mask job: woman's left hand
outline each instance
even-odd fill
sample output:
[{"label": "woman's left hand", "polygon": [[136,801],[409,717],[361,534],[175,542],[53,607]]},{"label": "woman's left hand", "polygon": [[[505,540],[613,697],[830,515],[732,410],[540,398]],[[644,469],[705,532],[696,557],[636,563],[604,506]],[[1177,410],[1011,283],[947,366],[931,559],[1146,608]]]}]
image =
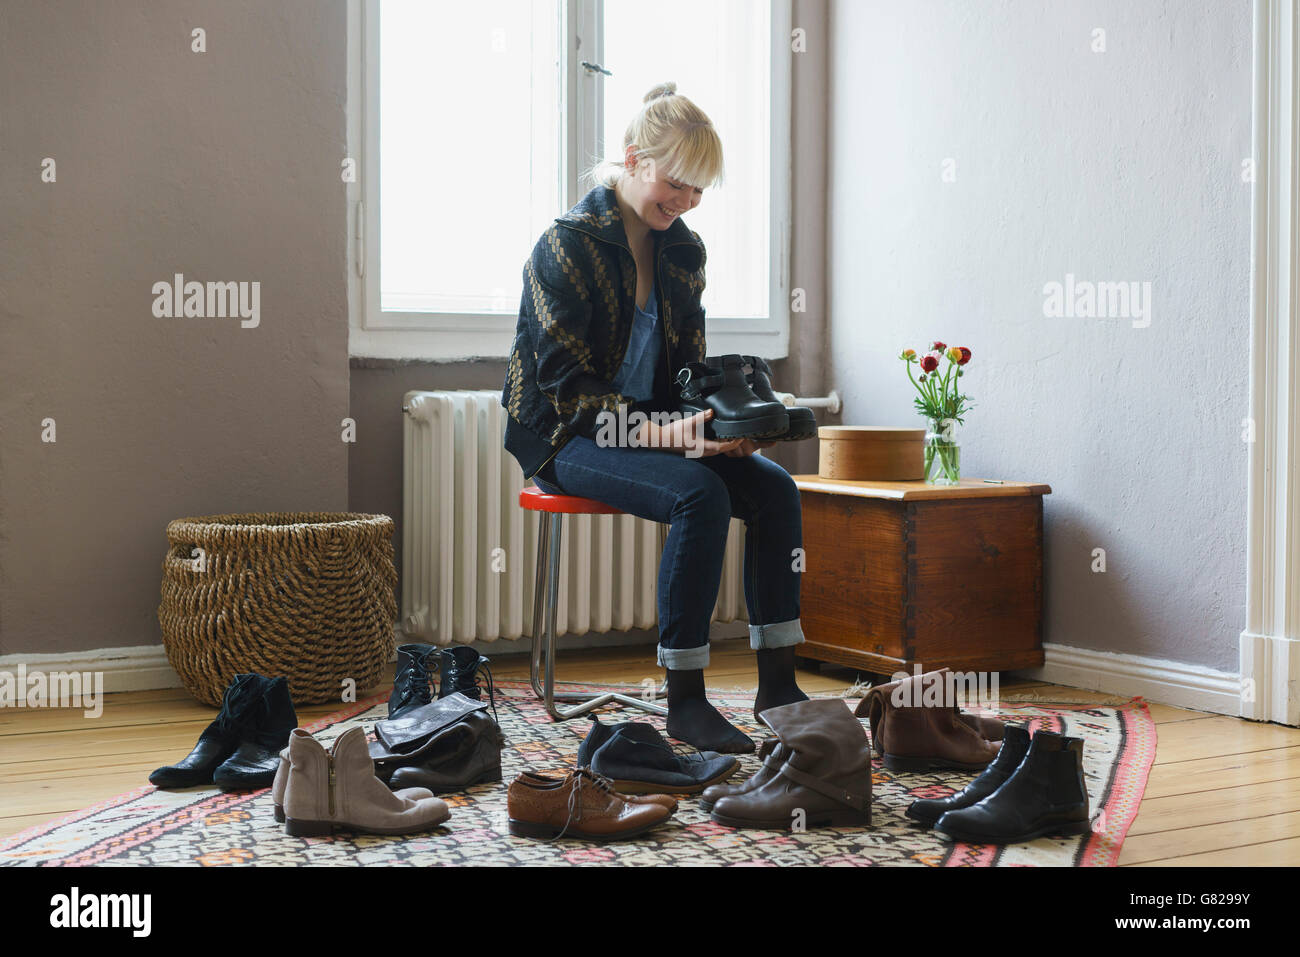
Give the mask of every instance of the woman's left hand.
[{"label": "woman's left hand", "polygon": [[727,451],[723,454],[733,457],[743,457],[751,455],[756,451],[774,446],[776,441],[756,441],[745,437],[736,448]]}]

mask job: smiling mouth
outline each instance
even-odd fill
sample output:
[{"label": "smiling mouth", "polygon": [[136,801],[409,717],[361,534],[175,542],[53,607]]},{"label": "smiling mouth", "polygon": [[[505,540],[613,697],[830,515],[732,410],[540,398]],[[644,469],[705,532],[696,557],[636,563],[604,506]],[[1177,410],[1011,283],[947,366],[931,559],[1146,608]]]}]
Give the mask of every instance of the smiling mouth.
[{"label": "smiling mouth", "polygon": [[667,218],[674,218],[681,214],[677,212],[669,210],[664,207],[661,204],[657,204],[657,207],[661,213],[663,215]]}]

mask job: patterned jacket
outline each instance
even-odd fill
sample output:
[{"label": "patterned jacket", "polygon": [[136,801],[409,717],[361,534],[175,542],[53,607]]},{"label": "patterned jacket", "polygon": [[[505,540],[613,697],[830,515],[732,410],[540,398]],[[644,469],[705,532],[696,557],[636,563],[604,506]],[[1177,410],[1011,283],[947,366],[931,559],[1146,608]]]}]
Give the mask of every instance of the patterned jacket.
[{"label": "patterned jacket", "polygon": [[597,186],[566,214],[556,218],[540,238],[524,268],[521,307],[501,401],[508,413],[504,447],[519,461],[526,477],[532,477],[574,434],[595,438],[601,411],[617,414],[620,404],[645,411],[668,408],[669,384],[682,365],[705,358],[705,313],[700,301],[705,284],[705,247],[699,237],[678,218],[666,230],[654,231],[655,292],[665,340],[664,367],[656,372],[655,400],[638,404],[615,391],[611,384],[621,366],[634,323],[636,267],[613,188]]}]

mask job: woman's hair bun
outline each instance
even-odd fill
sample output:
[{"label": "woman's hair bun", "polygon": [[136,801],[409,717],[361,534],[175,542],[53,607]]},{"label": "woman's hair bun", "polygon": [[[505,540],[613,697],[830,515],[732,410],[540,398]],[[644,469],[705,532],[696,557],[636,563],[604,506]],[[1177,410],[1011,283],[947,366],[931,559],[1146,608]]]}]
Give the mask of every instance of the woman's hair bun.
[{"label": "woman's hair bun", "polygon": [[676,94],[677,87],[676,83],[672,81],[670,81],[656,85],[643,97],[643,103],[648,103],[657,98]]}]

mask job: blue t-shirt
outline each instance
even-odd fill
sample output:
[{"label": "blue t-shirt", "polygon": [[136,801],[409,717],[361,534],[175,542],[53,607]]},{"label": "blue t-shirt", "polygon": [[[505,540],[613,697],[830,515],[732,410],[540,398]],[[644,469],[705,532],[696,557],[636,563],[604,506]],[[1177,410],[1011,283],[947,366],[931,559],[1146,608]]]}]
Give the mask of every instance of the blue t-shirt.
[{"label": "blue t-shirt", "polygon": [[655,291],[653,282],[645,310],[638,306],[634,306],[634,322],[625,356],[612,385],[616,391],[637,401],[649,400],[654,396],[656,372],[662,361],[663,345],[663,333],[660,329]]}]

